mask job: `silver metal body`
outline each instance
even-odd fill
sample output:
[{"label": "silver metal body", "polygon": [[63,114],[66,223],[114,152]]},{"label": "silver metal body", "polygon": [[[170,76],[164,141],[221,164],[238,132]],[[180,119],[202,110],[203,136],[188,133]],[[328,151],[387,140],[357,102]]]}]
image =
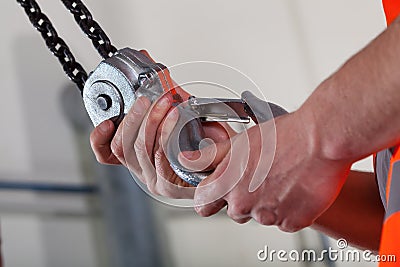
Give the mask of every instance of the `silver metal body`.
[{"label": "silver metal body", "polygon": [[[83,94],[84,105],[94,125],[98,125],[103,121],[111,119],[117,126],[139,96],[145,96],[153,102],[164,92],[169,91],[173,86],[167,69],[164,65],[154,62],[142,53],[128,47],[117,52],[114,56],[103,61],[98,66],[90,75],[84,87]],[[187,104],[178,106],[180,113],[179,120],[168,141],[166,154],[172,168],[177,175],[187,182],[196,186],[212,172],[194,172],[183,167],[178,160],[178,155],[181,151],[198,149],[203,138],[203,132],[201,122],[211,121],[249,123],[251,118],[256,123],[264,122],[285,113],[285,110],[278,106],[259,99],[249,92],[242,93],[242,99],[215,99],[190,97]]]},{"label": "silver metal body", "polygon": [[[85,84],[83,92],[83,99],[85,107],[95,127],[105,120],[111,119],[117,124],[121,121],[123,117],[130,109],[137,97],[143,95],[147,97],[152,101],[156,99],[163,93],[162,80],[165,71],[167,71],[166,67],[161,64],[155,63],[141,52],[127,48],[119,51],[112,57],[102,61],[96,69],[89,76]],[[108,102],[108,105],[104,106],[104,102]],[[164,78],[166,82],[169,81]]]}]

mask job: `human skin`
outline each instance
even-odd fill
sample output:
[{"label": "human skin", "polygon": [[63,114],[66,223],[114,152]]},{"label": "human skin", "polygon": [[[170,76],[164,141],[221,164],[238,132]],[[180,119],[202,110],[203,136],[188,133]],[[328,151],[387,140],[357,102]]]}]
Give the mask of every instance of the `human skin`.
[{"label": "human skin", "polygon": [[[172,94],[166,93],[153,104],[145,97],[141,97],[136,100],[133,106],[120,124],[118,128],[109,120],[103,122],[92,131],[90,138],[91,144],[97,160],[103,164],[117,165],[121,164],[128,168],[140,181],[147,185],[148,190],[153,194],[179,199],[182,198],[193,198],[194,194],[195,188],[177,176],[170,166],[168,159],[166,157],[164,149],[166,141],[176,122],[179,116],[177,109],[172,108]],[[206,138],[210,138],[216,142],[221,142],[236,134],[231,128],[226,125],[217,123],[206,123],[202,125]],[[183,98],[187,98],[189,94],[177,86],[177,91]]]},{"label": "human skin", "polygon": [[369,172],[351,171],[339,195],[333,204],[320,216],[316,220],[312,226],[315,229],[337,239],[344,238],[353,245],[362,249],[368,249],[376,253],[379,248],[382,225],[384,217],[384,208],[380,198],[378,188],[374,174]]},{"label": "human skin", "polygon": [[[245,132],[234,136],[225,142],[221,140],[201,153],[181,154],[181,161],[189,168],[196,158],[195,168],[200,161],[209,162],[215,171],[199,185],[195,192],[196,211],[203,216],[213,215],[227,205],[227,213],[234,220],[242,224],[252,218],[264,225],[276,225],[284,231],[292,232],[312,225],[334,235],[340,236],[341,226],[322,219],[334,210],[346,218],[352,212],[364,218],[362,214],[371,207],[369,202],[351,209],[351,205],[339,205],[342,200],[361,193],[374,192],[374,198],[379,203],[376,192],[369,187],[366,192],[358,192],[342,190],[354,174],[349,170],[354,162],[383,149],[396,145],[400,142],[400,104],[400,45],[400,23],[398,18],[391,26],[362,50],[345,63],[341,68],[321,84],[298,110],[269,122],[252,127]],[[271,169],[263,174],[257,171],[261,157],[273,158]],[[229,157],[236,152],[231,148],[240,147],[247,143],[249,152],[244,156]],[[373,221],[374,237],[379,229],[376,222],[382,218],[382,209],[376,208]],[[349,229],[356,229],[361,220],[352,220],[342,232],[347,234],[350,239]],[[224,192],[230,179],[235,181],[228,193],[217,198],[213,192]],[[97,135],[92,133],[92,143],[95,154],[99,155]],[[271,133],[275,126],[276,132],[276,151],[270,151],[268,144],[275,142]],[[250,190],[253,178],[261,182],[254,190]],[[359,245],[376,249],[376,245],[364,241]],[[111,127],[105,135],[111,140],[113,131]],[[351,194],[346,198],[338,197],[341,190],[343,194]],[[207,158],[208,154],[217,156],[212,158]],[[243,171],[237,172],[239,165]]]},{"label": "human skin", "polygon": [[[292,232],[314,224],[317,218],[321,216],[334,202],[349,174],[351,165],[356,161],[376,152],[399,143],[400,113],[400,77],[398,73],[400,58],[400,49],[398,45],[400,34],[400,23],[397,19],[392,25],[365,48],[349,60],[335,73],[320,85],[297,111],[280,117],[275,120],[277,144],[271,169],[261,177],[264,181],[254,193],[248,190],[251,180],[259,177],[253,177],[260,155],[271,153],[267,151],[269,145],[261,145],[261,134],[267,137],[272,128],[269,122],[251,128],[246,133],[235,136],[230,144],[223,143],[207,148],[197,155],[183,155],[182,160],[191,156],[199,161],[211,162],[207,156],[213,148],[219,157],[212,159],[212,165],[217,169],[196,190],[195,200],[199,204],[196,210],[200,215],[207,216],[214,215],[225,202],[228,206],[228,213],[235,221],[242,222],[252,218],[265,225],[276,225],[282,230]],[[238,164],[247,169],[231,192],[216,200],[210,198],[210,186],[205,186],[216,180],[233,179],[235,168]],[[233,152],[232,148],[237,143],[245,143],[245,138],[251,139],[250,158],[230,157]],[[226,186],[221,182],[212,187],[212,191],[223,191],[219,186]],[[269,140],[263,137],[262,142],[268,144]],[[190,168],[190,160],[185,165]]]},{"label": "human skin", "polygon": [[[144,183],[152,194],[165,196],[172,198],[193,198],[194,194],[195,188],[190,185],[177,176],[170,166],[169,162],[165,154],[164,147],[169,135],[178,119],[179,115],[176,109],[172,107],[173,98],[170,91],[165,93],[152,103],[145,97],[139,97],[117,128],[111,120],[107,120],[98,125],[92,132],[90,138],[91,145],[97,160],[103,164],[119,165],[121,164],[128,168],[140,181]],[[236,133],[226,124],[212,123],[204,123],[203,128],[206,138],[210,138],[216,142],[220,142],[228,139]],[[174,84],[174,88],[183,100],[187,100],[190,94],[184,90],[179,85]],[[141,50],[141,52],[154,62],[146,50]]]},{"label": "human skin", "polygon": [[[313,225],[314,228],[331,236],[345,238],[351,243],[361,248],[367,248],[374,251],[378,250],[379,238],[383,216],[383,207],[380,202],[378,188],[373,174],[351,171],[343,188],[339,196],[330,208],[321,215]],[[123,148],[120,133],[114,133],[114,126],[111,121],[107,121],[102,124],[106,129],[105,133],[98,126],[92,133],[91,139],[99,161],[106,164],[122,164],[126,165],[123,152]],[[173,173],[166,161],[161,157],[156,158],[161,163],[157,169],[158,175],[154,175],[147,177],[148,181],[141,176],[141,180],[149,185],[153,183],[157,180],[162,180],[166,177],[165,173],[169,174]],[[182,195],[182,191],[175,188],[159,188],[160,184],[156,187],[149,187],[153,193],[176,198],[193,197],[193,195]],[[150,102],[144,102],[144,107],[145,111],[138,112],[142,114],[148,112],[148,116],[159,116],[159,113],[166,113],[167,109],[163,111],[157,110],[150,111]],[[219,142],[222,142],[228,138],[220,128],[214,126],[210,128],[220,134]],[[134,121],[138,121],[142,115],[135,113],[132,109],[126,118]],[[181,184],[182,180],[173,174],[169,180],[183,186],[190,186],[186,184]],[[225,201],[215,206],[215,209],[222,208],[228,203]],[[247,221],[251,218],[246,217],[245,219],[239,220],[235,217],[236,222],[243,223]],[[121,151],[112,153],[117,149]],[[361,228],[359,221],[363,222]],[[149,158],[151,154],[144,156]],[[210,134],[216,136],[215,132]],[[119,159],[114,155],[118,155]],[[132,133],[130,129],[127,130]]]}]

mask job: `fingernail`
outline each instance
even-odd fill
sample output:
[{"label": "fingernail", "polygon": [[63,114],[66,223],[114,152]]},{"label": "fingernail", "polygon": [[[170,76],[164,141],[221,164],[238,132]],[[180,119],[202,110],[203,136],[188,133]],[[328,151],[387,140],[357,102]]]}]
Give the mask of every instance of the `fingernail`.
[{"label": "fingernail", "polygon": [[107,133],[109,131],[110,127],[109,122],[107,121],[103,121],[105,122],[102,122],[99,126],[100,131],[103,133]]},{"label": "fingernail", "polygon": [[142,99],[138,98],[135,102],[133,106],[133,109],[135,113],[139,114],[139,115],[143,113],[145,109],[145,107],[144,103]]},{"label": "fingernail", "polygon": [[159,106],[164,109],[170,107],[171,103],[170,104],[170,99],[168,97],[164,97],[164,99],[163,97],[159,103]]}]

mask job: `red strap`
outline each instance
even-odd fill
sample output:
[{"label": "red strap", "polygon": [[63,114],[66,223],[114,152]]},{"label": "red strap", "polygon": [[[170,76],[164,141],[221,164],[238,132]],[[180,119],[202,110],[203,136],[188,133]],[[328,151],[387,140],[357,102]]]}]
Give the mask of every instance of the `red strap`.
[{"label": "red strap", "polygon": [[386,17],[387,25],[390,25],[400,13],[400,0],[382,0],[385,13]]}]

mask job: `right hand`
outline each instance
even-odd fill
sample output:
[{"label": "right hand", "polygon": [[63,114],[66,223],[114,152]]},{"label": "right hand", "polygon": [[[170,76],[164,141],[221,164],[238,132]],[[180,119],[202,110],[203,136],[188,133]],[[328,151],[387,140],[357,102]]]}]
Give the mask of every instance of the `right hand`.
[{"label": "right hand", "polygon": [[256,125],[237,135],[229,141],[206,147],[203,150],[187,154],[183,152],[180,156],[181,164],[190,169],[197,168],[198,165],[211,166],[215,171],[200,183],[196,189],[195,199],[196,211],[202,216],[210,216],[218,212],[227,204],[227,213],[235,222],[244,223],[253,218],[262,225],[277,225],[281,230],[289,232],[297,231],[312,224],[334,201],[349,173],[352,161],[332,160],[320,155],[320,149],[315,144],[318,139],[309,133],[309,128],[304,126],[312,124],[310,119],[304,117],[300,112],[296,111],[267,122]]}]

